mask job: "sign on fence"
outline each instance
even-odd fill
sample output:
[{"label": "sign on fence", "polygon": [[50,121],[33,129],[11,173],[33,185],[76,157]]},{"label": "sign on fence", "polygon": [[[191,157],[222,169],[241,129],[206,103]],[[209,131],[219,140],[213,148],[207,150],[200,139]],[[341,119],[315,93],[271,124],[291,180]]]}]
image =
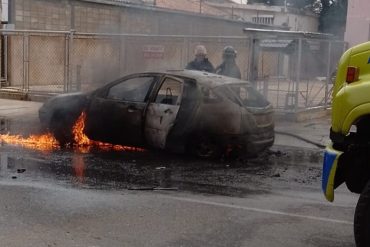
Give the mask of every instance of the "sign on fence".
[{"label": "sign on fence", "polygon": [[147,59],[163,59],[164,57],[164,51],[165,49],[163,45],[144,45],[143,48],[143,57]]}]

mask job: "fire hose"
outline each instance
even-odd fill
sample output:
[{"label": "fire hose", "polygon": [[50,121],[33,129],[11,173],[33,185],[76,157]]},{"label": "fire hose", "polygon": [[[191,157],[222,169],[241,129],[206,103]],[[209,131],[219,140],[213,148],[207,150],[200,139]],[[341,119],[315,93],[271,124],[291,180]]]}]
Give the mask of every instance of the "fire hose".
[{"label": "fire hose", "polygon": [[326,146],[319,143],[315,142],[301,136],[294,134],[286,132],[280,131],[275,131],[276,134],[284,135],[296,138],[297,139],[298,139],[313,145],[317,147],[322,149]]}]

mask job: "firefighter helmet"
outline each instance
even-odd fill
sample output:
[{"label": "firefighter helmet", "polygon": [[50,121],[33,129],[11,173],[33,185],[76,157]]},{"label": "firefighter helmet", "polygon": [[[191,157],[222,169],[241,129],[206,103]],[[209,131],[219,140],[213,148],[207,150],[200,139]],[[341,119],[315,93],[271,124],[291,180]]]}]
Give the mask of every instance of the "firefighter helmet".
[{"label": "firefighter helmet", "polygon": [[207,55],[207,51],[205,47],[206,46],[201,45],[197,45],[199,46],[196,46],[195,51],[195,55]]},{"label": "firefighter helmet", "polygon": [[225,48],[224,46],[223,55],[225,57],[236,57],[237,53],[235,49],[231,46],[226,46]]}]

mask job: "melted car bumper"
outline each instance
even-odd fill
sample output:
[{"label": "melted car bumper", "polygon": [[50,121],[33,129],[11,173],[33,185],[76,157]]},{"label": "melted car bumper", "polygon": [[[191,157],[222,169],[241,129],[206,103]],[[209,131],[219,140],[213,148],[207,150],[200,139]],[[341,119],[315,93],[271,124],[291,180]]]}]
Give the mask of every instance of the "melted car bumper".
[{"label": "melted car bumper", "polygon": [[273,124],[271,124],[266,127],[258,128],[254,133],[249,135],[247,148],[248,153],[252,154],[256,154],[271,147],[273,145],[275,137]]},{"label": "melted car bumper", "polygon": [[273,126],[268,127],[263,129],[257,130],[253,134],[247,133],[249,134],[231,135],[227,135],[219,136],[218,140],[225,147],[228,149],[231,149],[235,151],[238,150],[238,154],[242,156],[246,155],[247,156],[252,156],[256,155],[260,152],[269,148],[273,145],[274,141],[274,133]]},{"label": "melted car bumper", "polygon": [[332,143],[326,147],[324,154],[323,166],[322,175],[322,189],[325,196],[328,201],[332,202],[334,199],[334,189],[335,177],[338,165],[338,162],[340,157],[343,153],[343,152],[336,150],[332,147]]}]

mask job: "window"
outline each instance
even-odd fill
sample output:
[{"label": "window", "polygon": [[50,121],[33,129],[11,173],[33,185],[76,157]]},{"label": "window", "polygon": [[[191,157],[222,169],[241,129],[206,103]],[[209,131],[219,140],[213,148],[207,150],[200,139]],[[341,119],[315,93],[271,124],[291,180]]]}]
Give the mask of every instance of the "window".
[{"label": "window", "polygon": [[252,22],[260,24],[273,25],[274,25],[274,17],[269,15],[261,15],[263,16],[252,17]]},{"label": "window", "polygon": [[171,78],[167,78],[162,84],[155,101],[155,103],[165,104],[174,105],[179,105],[180,103],[180,98],[182,91],[182,84],[181,82]]},{"label": "window", "polygon": [[110,88],[107,97],[109,99],[122,101],[145,102],[147,99],[149,91],[154,80],[154,77],[138,77],[134,78],[131,78],[124,81]]}]

